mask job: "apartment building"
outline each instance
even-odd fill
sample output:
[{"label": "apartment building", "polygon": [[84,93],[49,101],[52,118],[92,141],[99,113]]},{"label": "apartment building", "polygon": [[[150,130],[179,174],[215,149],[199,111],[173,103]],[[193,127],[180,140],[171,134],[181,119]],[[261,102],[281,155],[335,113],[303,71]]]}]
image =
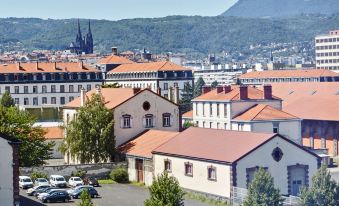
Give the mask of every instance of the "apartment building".
[{"label": "apartment building", "polygon": [[80,90],[83,88],[88,91],[98,86],[102,85],[103,79],[100,71],[81,62],[77,63],[73,63],[69,62],[65,63],[43,63],[38,62],[34,63],[26,63],[4,64],[0,65],[0,96],[7,90],[15,101],[15,104],[26,108],[29,107],[34,107],[47,105],[58,106],[66,104],[80,95]]},{"label": "apartment building", "polygon": [[242,74],[243,74],[243,69],[221,69],[217,70],[211,69],[207,69],[209,70],[198,70],[194,71],[194,77],[195,83],[201,77],[204,81],[206,85],[212,85],[213,82],[217,81],[219,85],[235,84],[237,80],[238,77]]},{"label": "apartment building", "polygon": [[316,65],[317,69],[325,69],[332,70],[336,72],[339,72],[339,30],[334,30],[336,31],[331,31],[326,35],[320,35],[315,37],[316,59]]}]

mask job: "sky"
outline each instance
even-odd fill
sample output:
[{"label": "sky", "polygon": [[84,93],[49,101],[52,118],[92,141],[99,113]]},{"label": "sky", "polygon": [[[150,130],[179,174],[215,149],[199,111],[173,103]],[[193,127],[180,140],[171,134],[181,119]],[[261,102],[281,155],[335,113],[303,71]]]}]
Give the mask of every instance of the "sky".
[{"label": "sky", "polygon": [[86,19],[99,19],[116,20],[134,18],[162,17],[172,15],[188,15],[215,16],[221,14],[234,4],[238,0],[0,0],[0,17],[36,17],[46,19],[85,18]]}]

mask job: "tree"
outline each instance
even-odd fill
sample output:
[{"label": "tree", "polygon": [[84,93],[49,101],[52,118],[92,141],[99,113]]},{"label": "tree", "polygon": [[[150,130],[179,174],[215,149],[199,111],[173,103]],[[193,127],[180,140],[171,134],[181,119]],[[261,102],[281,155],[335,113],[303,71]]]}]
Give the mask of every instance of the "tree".
[{"label": "tree", "polygon": [[16,138],[21,141],[19,152],[19,158],[20,166],[24,167],[39,166],[45,164],[45,160],[50,159],[53,146],[54,146],[54,142],[45,142],[44,134],[46,134],[41,127],[33,126],[36,122],[36,118],[26,111],[21,110],[15,106],[5,107],[2,105],[0,105],[0,132]]},{"label": "tree", "polygon": [[77,117],[70,122],[66,127],[66,136],[60,149],[64,154],[68,153],[72,158],[76,159],[82,163],[88,163],[93,161],[96,163],[109,160],[114,154],[115,148],[114,125],[113,111],[105,107],[104,100],[100,94],[93,94],[90,99],[86,102],[84,106],[79,108],[77,112]]},{"label": "tree", "polygon": [[274,187],[274,184],[272,176],[266,171],[262,168],[258,168],[260,169],[255,173],[254,178],[248,189],[248,195],[245,200],[243,204],[245,206],[268,206],[266,205],[275,206],[282,205],[281,203],[282,201],[279,190]]},{"label": "tree", "polygon": [[81,193],[80,197],[81,201],[81,202],[76,205],[78,206],[92,206],[93,204],[91,200],[91,197],[87,189],[84,189]]},{"label": "tree", "polygon": [[102,85],[102,88],[121,88],[121,86],[117,83],[113,83],[111,84],[106,84]]},{"label": "tree", "polygon": [[194,87],[193,94],[193,98],[200,96],[202,93],[202,88],[205,84],[205,83],[202,77],[199,77],[199,78],[195,84]]},{"label": "tree", "polygon": [[211,87],[213,89],[214,89],[218,86],[218,82],[216,80],[212,82]]},{"label": "tree", "polygon": [[167,172],[165,172],[160,175],[157,176],[153,181],[153,183],[149,189],[150,193],[150,198],[145,201],[144,205],[147,206],[182,206],[184,205],[183,198],[185,194],[183,190],[181,189],[177,180],[175,177],[169,176]]},{"label": "tree", "polygon": [[191,110],[192,109],[192,105],[191,101],[193,98],[193,86],[187,82],[184,87],[182,91],[182,97],[180,101],[179,102],[181,111],[184,113]]},{"label": "tree", "polygon": [[4,94],[2,96],[0,102],[1,105],[5,107],[10,107],[15,106],[15,104],[14,100],[11,96],[9,92],[6,90]]},{"label": "tree", "polygon": [[301,200],[301,204],[306,206],[310,205],[315,206],[334,206],[339,205],[339,187],[336,183],[335,181],[331,180],[331,176],[327,169],[325,165],[323,165],[312,178],[312,186],[309,188],[304,188],[301,190],[301,194],[300,196]]}]

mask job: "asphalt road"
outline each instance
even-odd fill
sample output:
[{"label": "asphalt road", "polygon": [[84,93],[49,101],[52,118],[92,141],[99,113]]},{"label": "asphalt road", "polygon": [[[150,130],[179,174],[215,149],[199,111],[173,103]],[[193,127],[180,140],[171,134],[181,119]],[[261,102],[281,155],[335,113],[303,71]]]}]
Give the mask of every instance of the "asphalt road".
[{"label": "asphalt road", "polygon": [[[96,188],[98,192],[101,197],[93,200],[94,206],[143,206],[143,202],[149,197],[148,189],[131,185],[125,184],[110,184],[109,185],[105,185]],[[68,205],[71,206],[75,206],[80,200],[72,200],[68,203],[42,203],[34,197],[28,196],[26,194],[26,190],[20,190],[21,200],[21,206],[43,206],[47,205],[60,206]],[[208,204],[202,203],[198,201],[187,199],[189,200],[185,200],[185,206],[208,206]]]}]

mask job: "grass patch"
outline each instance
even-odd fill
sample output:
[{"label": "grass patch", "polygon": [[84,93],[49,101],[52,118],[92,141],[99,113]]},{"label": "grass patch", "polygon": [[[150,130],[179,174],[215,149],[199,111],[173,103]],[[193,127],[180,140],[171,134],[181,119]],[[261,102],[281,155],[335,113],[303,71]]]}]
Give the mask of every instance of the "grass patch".
[{"label": "grass patch", "polygon": [[145,184],[140,182],[133,181],[129,183],[131,184],[131,185],[139,187],[142,187],[146,188]]},{"label": "grass patch", "polygon": [[186,198],[199,201],[205,203],[212,205],[219,206],[228,206],[230,205],[226,202],[228,201],[223,201],[209,198],[203,195],[195,193],[187,192],[186,193]]},{"label": "grass patch", "polygon": [[97,181],[99,182],[97,183],[102,184],[116,184],[116,182],[111,179],[102,179]]}]

